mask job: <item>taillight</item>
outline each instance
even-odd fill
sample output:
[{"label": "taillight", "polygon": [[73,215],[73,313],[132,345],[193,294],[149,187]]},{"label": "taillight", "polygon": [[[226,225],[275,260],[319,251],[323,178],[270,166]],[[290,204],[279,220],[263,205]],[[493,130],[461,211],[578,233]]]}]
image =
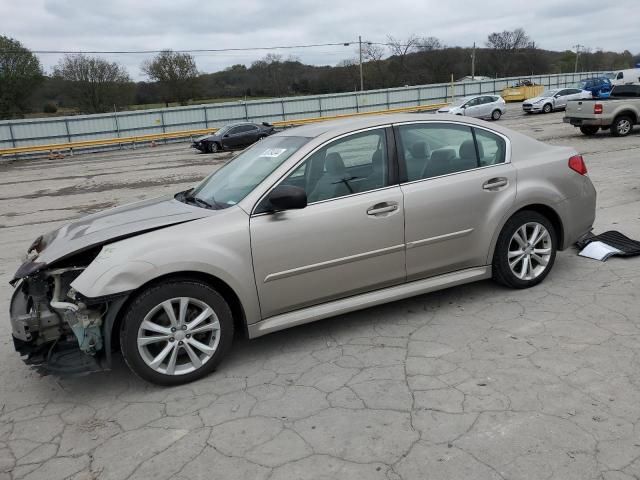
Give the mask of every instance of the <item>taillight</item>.
[{"label": "taillight", "polygon": [[594,106],[594,114],[602,114],[603,112],[603,105],[599,103],[595,103]]},{"label": "taillight", "polygon": [[569,168],[573,170],[581,175],[587,175],[587,168],[583,158],[581,155],[576,155],[569,158],[568,164]]}]

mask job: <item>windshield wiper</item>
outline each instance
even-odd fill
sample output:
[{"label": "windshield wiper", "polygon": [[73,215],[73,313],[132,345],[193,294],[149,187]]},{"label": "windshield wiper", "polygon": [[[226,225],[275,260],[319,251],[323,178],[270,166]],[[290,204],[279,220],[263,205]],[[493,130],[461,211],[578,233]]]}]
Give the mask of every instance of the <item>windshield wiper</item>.
[{"label": "windshield wiper", "polygon": [[217,202],[213,196],[211,196],[212,202],[205,200],[190,193],[194,190],[192,189],[182,193],[180,200],[186,203],[190,203],[203,208],[213,209],[214,210],[223,209],[227,208],[227,205]]},{"label": "windshield wiper", "polygon": [[189,203],[192,203],[198,206],[210,209],[217,209],[216,207],[208,202],[207,201],[195,196],[189,196],[184,196],[184,200]]}]

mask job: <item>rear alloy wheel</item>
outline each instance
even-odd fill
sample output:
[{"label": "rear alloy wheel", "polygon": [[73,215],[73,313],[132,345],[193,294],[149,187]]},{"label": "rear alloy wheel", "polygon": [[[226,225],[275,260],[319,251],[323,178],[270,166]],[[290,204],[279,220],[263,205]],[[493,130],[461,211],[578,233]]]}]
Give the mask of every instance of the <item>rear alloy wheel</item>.
[{"label": "rear alloy wheel", "polygon": [[542,110],[543,112],[543,113],[547,114],[552,112],[552,105],[548,103],[544,105]]},{"label": "rear alloy wheel", "polygon": [[555,260],[557,248],[556,234],[552,225],[546,217],[534,211],[522,211],[517,213],[507,221],[499,237],[494,255],[493,265],[493,276],[496,281],[512,288],[528,288],[538,284],[544,279],[551,269]]},{"label": "rear alloy wheel", "polygon": [[627,116],[618,116],[614,121],[610,128],[612,135],[618,137],[627,136],[631,131],[633,127],[633,123],[631,118]]},{"label": "rear alloy wheel", "polygon": [[588,136],[592,136],[596,134],[599,130],[599,126],[582,126],[581,125],[580,130],[584,135]]},{"label": "rear alloy wheel", "polygon": [[492,120],[497,121],[500,119],[502,114],[500,110],[498,109],[497,109],[493,111],[491,116]]},{"label": "rear alloy wheel", "polygon": [[203,283],[185,280],[162,283],[145,291],[135,299],[127,311],[121,332],[121,346],[123,355],[130,368],[143,379],[160,385],[178,385],[198,379],[211,372],[230,348],[234,328],[231,312],[226,302],[215,290]]}]

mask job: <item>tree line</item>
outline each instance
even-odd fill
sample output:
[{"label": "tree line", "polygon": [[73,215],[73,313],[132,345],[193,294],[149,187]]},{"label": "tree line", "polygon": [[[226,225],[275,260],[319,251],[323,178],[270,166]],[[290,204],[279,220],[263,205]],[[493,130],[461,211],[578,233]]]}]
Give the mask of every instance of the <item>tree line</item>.
[{"label": "tree line", "polygon": [[[124,66],[99,57],[77,54],[64,56],[48,75],[44,72],[38,57],[15,39],[0,36],[0,118],[20,118],[32,112],[54,113],[59,109],[80,113],[95,113],[126,109],[131,105],[148,104],[186,104],[212,98],[265,97],[346,92],[359,89],[359,46],[353,58],[341,61],[335,66],[306,65],[296,58],[270,54],[248,65],[238,64],[214,73],[201,73],[192,54],[164,50],[140,66],[148,80],[134,82]],[[445,82],[471,74],[471,56],[475,57],[475,75],[495,77],[572,72],[577,67],[579,71],[611,70],[631,67],[640,61],[640,55],[632,55],[627,49],[622,53],[583,49],[576,60],[576,52],[541,50],[522,28],[511,31],[495,32],[488,35],[484,45],[474,49],[448,46],[435,37],[422,37],[415,35],[400,39],[389,36],[384,44],[364,42],[362,46],[364,89],[386,88],[408,85]]]}]

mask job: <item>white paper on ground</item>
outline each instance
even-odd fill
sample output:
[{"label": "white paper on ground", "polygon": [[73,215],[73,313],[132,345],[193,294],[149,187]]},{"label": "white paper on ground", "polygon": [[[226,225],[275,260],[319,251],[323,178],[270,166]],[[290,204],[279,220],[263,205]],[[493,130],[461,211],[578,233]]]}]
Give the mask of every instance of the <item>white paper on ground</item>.
[{"label": "white paper on ground", "polygon": [[595,241],[590,243],[584,248],[579,252],[579,255],[597,260],[604,261],[613,255],[618,254],[623,252],[609,245],[599,241]]}]

